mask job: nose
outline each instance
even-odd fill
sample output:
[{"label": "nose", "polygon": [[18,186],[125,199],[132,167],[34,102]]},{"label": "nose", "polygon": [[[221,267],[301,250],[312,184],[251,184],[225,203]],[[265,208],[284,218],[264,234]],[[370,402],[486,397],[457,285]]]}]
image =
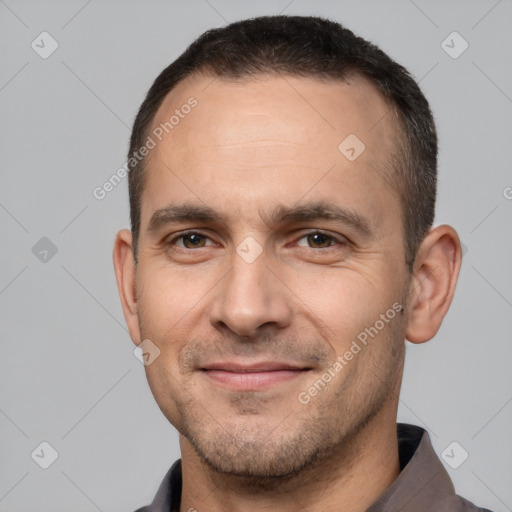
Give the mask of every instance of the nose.
[{"label": "nose", "polygon": [[255,261],[249,262],[240,257],[238,253],[234,252],[231,269],[220,282],[218,291],[210,313],[210,322],[218,330],[229,329],[238,336],[255,339],[265,331],[272,329],[278,330],[289,326],[293,315],[290,291],[280,278],[278,270],[269,266],[269,261],[264,252]]}]

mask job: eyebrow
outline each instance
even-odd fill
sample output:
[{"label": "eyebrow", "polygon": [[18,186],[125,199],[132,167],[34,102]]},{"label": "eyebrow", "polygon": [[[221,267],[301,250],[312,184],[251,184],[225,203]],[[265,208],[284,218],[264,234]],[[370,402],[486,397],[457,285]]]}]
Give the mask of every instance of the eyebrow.
[{"label": "eyebrow", "polygon": [[[326,220],[335,221],[350,227],[366,237],[373,236],[373,229],[372,222],[366,217],[350,208],[323,201],[314,201],[300,204],[290,207],[282,205],[278,205],[267,215],[260,213],[267,225],[274,226],[304,222],[310,222],[318,220]],[[228,219],[207,205],[191,204],[171,204],[163,208],[156,210],[149,221],[148,230],[150,234],[156,232],[166,225],[177,224],[183,222],[196,222],[204,224],[226,224]]]}]

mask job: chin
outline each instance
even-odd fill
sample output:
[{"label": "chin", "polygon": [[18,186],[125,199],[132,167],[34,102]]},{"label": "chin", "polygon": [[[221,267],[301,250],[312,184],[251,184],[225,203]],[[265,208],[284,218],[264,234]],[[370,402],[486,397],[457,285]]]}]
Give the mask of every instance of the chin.
[{"label": "chin", "polygon": [[295,476],[318,461],[322,444],[319,438],[325,435],[324,430],[320,431],[318,422],[308,421],[301,425],[292,426],[284,421],[275,425],[257,425],[253,423],[250,427],[237,425],[237,429],[226,425],[212,430],[191,432],[187,427],[182,433],[192,445],[200,459],[215,472],[261,482],[286,479]]},{"label": "chin", "polygon": [[203,461],[215,472],[238,477],[245,479],[266,480],[286,479],[295,476],[316,460],[317,453],[307,454],[303,452],[299,454],[295,451],[291,451],[289,445],[281,444],[279,449],[273,449],[267,445],[263,449],[259,443],[246,443],[240,451],[233,451],[203,450],[200,446],[195,446],[197,452]]}]

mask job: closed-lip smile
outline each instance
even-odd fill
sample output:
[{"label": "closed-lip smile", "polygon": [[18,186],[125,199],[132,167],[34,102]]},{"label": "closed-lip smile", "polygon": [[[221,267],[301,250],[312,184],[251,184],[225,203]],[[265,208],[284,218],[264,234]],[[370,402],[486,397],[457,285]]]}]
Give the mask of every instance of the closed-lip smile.
[{"label": "closed-lip smile", "polygon": [[291,363],[276,361],[262,361],[248,364],[232,361],[221,361],[207,364],[201,369],[208,379],[219,385],[240,391],[256,391],[275,386],[281,383],[288,382],[302,375],[312,368]]}]

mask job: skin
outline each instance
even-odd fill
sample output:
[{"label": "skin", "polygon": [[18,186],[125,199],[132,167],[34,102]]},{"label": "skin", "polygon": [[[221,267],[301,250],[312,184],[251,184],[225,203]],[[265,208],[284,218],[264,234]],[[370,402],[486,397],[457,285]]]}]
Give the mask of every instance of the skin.
[{"label": "skin", "polygon": [[[180,83],[166,98],[154,119],[154,127],[165,121],[193,95],[199,103],[150,153],[147,162],[148,177],[142,200],[138,263],[133,261],[131,232],[122,229],[115,240],[114,263],[124,314],[134,344],[150,339],[161,353],[146,369],[149,385],[162,412],[180,433],[183,473],[182,510],[235,511],[296,511],[366,510],[400,473],[395,418],[403,368],[405,339],[418,344],[434,337],[452,301],[461,262],[460,241],[454,229],[446,224],[431,229],[419,249],[412,274],[406,269],[400,202],[394,187],[382,178],[381,172],[394,147],[396,121],[382,96],[363,78],[353,77],[350,83],[293,77],[264,76],[237,82],[197,74]],[[233,388],[219,383],[204,368],[213,362],[230,360],[250,364],[256,361],[284,361],[302,369],[291,378],[265,387]],[[269,215],[278,205],[289,207],[322,201],[349,208],[368,219],[370,235],[337,220],[311,219],[274,224]],[[299,393],[309,390],[350,347],[359,334],[377,322],[396,302],[404,307],[306,404],[298,400]],[[224,217],[220,222],[189,220],[148,229],[156,210],[184,203],[210,207]],[[367,147],[355,161],[349,161],[337,147],[350,134],[356,134]],[[236,249],[244,248],[253,256],[259,245],[260,254],[250,263]],[[192,229],[197,236],[174,239]]]}]

